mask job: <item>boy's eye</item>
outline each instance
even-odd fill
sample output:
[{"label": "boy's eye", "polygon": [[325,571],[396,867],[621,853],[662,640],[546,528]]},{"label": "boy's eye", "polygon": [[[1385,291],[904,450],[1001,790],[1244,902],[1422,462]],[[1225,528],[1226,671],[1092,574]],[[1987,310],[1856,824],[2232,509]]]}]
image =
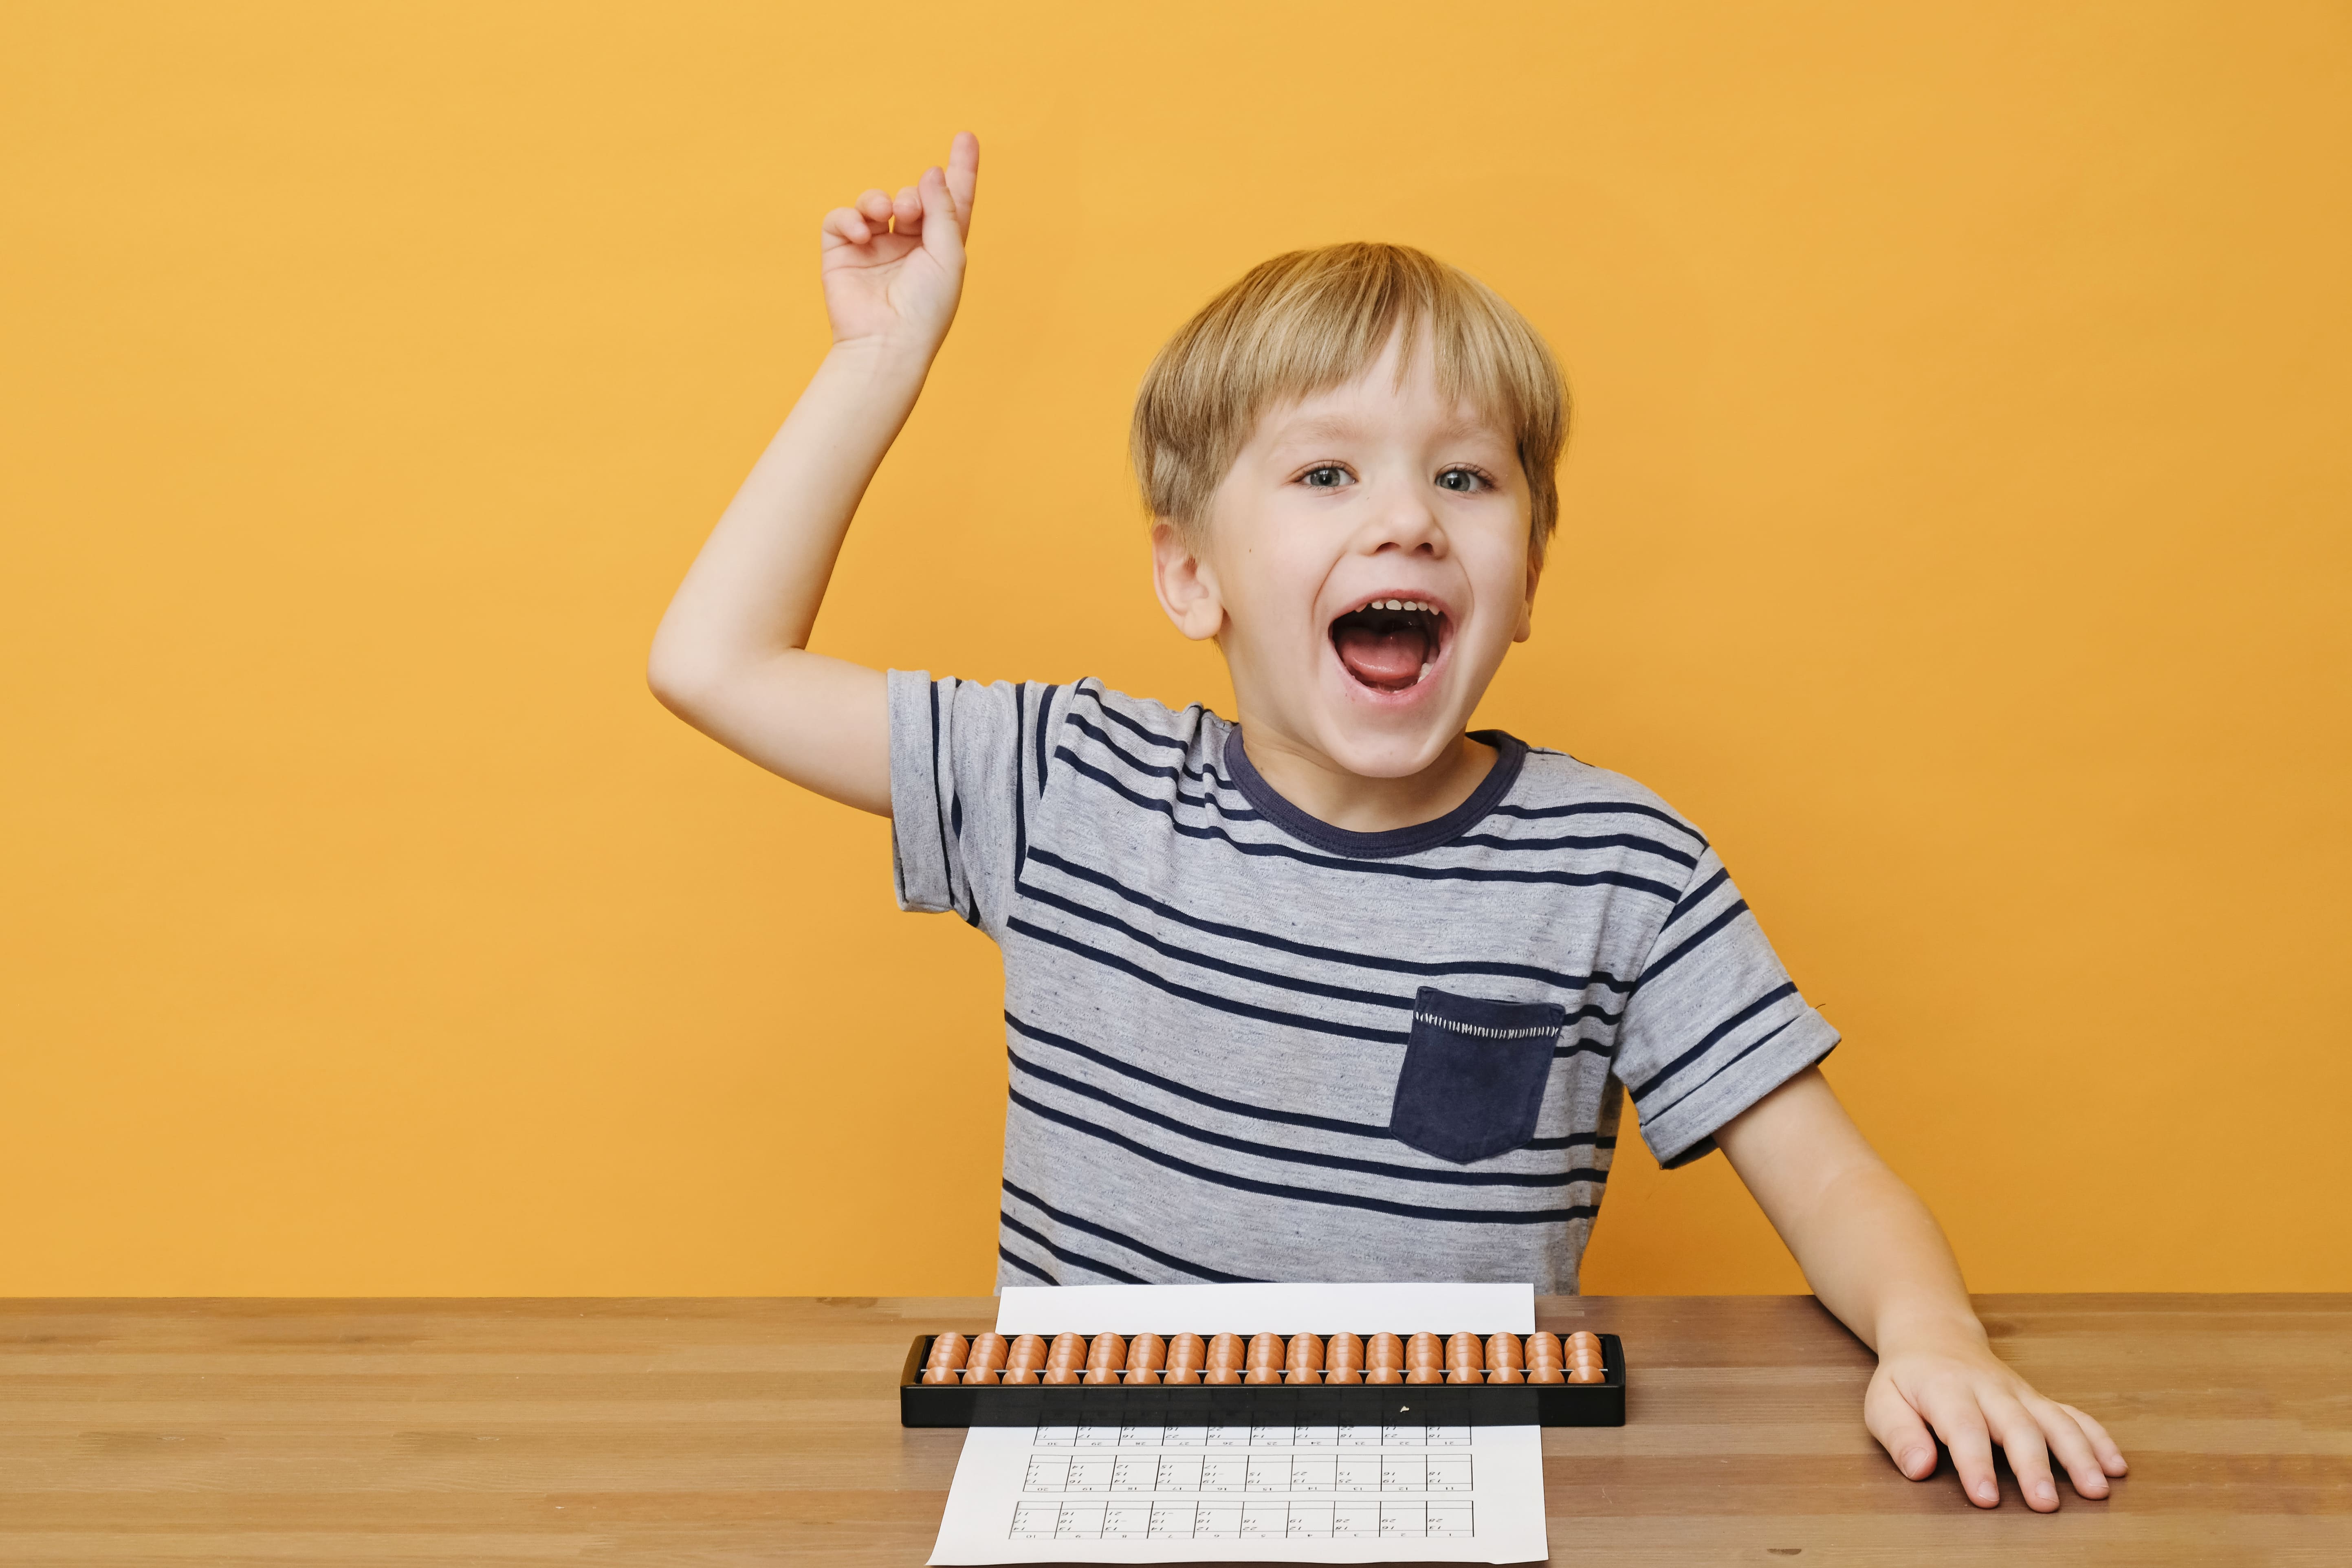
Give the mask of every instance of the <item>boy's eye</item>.
[{"label": "boy's eye", "polygon": [[1444,471],[1438,476],[1437,481],[1441,488],[1459,492],[1469,492],[1476,490],[1485,483],[1484,477],[1474,470],[1464,468],[1455,468]]},{"label": "boy's eye", "polygon": [[1309,488],[1335,488],[1346,483],[1349,477],[1345,469],[1335,465],[1325,465],[1310,469],[1301,478]]}]

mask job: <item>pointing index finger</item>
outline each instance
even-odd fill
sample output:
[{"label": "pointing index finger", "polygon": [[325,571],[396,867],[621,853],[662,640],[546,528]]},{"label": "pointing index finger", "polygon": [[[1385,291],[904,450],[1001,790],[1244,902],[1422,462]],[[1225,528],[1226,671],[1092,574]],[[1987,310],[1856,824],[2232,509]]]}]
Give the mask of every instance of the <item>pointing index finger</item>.
[{"label": "pointing index finger", "polygon": [[953,138],[949,163],[945,173],[947,187],[959,226],[968,233],[971,226],[979,164],[979,143],[973,132],[961,132]]}]

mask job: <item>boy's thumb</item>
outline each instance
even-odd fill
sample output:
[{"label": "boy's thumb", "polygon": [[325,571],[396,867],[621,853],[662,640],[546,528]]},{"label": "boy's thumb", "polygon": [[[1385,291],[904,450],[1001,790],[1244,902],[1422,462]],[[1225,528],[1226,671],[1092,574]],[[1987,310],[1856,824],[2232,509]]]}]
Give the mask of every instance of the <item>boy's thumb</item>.
[{"label": "boy's thumb", "polygon": [[923,207],[922,245],[942,261],[961,261],[964,250],[961,226],[943,172],[936,166],[927,169],[919,180],[918,194]]}]

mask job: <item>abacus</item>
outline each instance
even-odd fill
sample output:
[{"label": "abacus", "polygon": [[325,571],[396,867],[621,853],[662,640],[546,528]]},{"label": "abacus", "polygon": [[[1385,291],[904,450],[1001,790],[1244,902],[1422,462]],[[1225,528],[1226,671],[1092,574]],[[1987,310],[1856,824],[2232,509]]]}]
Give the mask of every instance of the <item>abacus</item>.
[{"label": "abacus", "polygon": [[1377,1333],[1292,1334],[1098,1333],[923,1335],[915,1339],[901,1377],[901,1425],[914,1426],[1113,1423],[1205,1424],[1255,1421],[1318,1425],[1405,1421],[1447,1425],[1622,1426],[1626,1371],[1619,1337],[1580,1331],[1569,1334]]}]

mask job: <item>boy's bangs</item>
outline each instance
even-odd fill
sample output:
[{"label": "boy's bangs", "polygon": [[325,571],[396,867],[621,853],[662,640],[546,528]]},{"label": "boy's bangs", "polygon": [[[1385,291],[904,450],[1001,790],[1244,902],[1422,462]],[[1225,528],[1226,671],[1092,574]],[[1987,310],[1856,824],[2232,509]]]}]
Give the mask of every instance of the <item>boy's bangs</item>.
[{"label": "boy's bangs", "polygon": [[1362,242],[1282,256],[1262,264],[1213,300],[1161,350],[1139,393],[1131,439],[1132,454],[1150,513],[1190,531],[1202,521],[1210,498],[1264,411],[1343,384],[1375,365],[1391,340],[1403,334],[1396,370],[1400,386],[1426,342],[1441,396],[1475,406],[1510,433],[1531,491],[1530,551],[1539,563],[1558,511],[1554,471],[1566,432],[1566,388],[1547,346],[1515,310],[1475,279],[1419,250]]}]

